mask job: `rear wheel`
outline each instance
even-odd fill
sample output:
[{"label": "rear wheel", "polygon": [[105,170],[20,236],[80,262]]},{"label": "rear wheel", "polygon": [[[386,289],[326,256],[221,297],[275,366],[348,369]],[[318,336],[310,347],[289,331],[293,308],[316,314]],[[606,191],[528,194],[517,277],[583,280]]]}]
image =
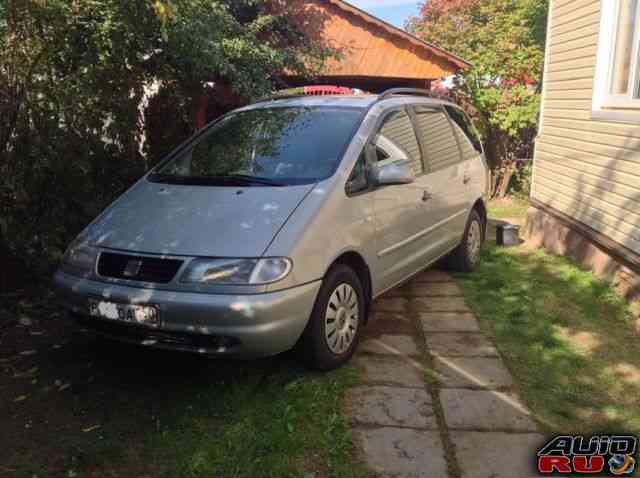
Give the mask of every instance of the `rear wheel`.
[{"label": "rear wheel", "polygon": [[481,250],[484,239],[484,232],[486,225],[477,211],[473,210],[471,213],[466,226],[462,242],[451,254],[447,259],[447,264],[453,269],[462,272],[471,272],[477,269],[481,260]]},{"label": "rear wheel", "polygon": [[357,347],[363,322],[366,306],[363,287],[359,278],[355,272],[347,266],[339,264],[331,268],[325,279],[321,288],[308,324],[298,345],[298,349],[310,367],[320,370],[331,370],[341,366],[350,359]]}]

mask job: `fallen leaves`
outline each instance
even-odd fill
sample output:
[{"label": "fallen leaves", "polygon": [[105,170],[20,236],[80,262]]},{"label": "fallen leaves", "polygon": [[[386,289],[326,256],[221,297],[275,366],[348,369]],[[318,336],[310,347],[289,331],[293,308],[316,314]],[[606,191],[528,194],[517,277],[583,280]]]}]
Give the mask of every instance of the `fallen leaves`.
[{"label": "fallen leaves", "polygon": [[60,379],[56,379],[53,385],[56,387],[59,392],[61,392],[71,387],[71,384],[67,382],[68,383],[63,383]]},{"label": "fallen leaves", "polygon": [[25,372],[19,373],[15,373],[12,378],[29,378],[33,376],[34,374],[38,372],[39,368],[38,366],[35,366]]}]

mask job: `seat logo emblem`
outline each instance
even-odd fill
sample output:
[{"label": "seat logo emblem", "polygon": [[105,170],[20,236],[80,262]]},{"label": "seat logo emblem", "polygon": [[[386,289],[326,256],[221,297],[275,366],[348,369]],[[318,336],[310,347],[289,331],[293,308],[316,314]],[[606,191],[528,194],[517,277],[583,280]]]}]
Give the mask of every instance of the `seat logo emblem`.
[{"label": "seat logo emblem", "polygon": [[140,271],[142,263],[142,261],[140,260],[132,260],[128,261],[122,274],[126,277],[136,277]]}]

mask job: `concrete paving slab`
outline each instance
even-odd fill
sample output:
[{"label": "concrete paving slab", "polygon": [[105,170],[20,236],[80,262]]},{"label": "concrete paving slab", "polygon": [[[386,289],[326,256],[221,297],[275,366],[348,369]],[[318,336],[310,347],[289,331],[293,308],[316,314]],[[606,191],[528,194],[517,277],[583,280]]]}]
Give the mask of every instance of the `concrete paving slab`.
[{"label": "concrete paving slab", "polygon": [[501,392],[463,389],[441,389],[440,394],[440,400],[443,408],[445,421],[448,428],[481,431],[499,431],[534,432],[538,430],[528,411],[515,395]]},{"label": "concrete paving slab", "polygon": [[385,334],[394,335],[411,335],[415,334],[415,325],[408,319],[405,320],[382,318],[387,317],[386,313],[382,313],[386,315],[371,315],[364,334],[368,337],[373,337]]},{"label": "concrete paving slab", "polygon": [[473,314],[468,313],[446,312],[433,312],[431,313],[419,313],[418,316],[423,329],[426,333],[433,332],[480,332],[477,320]]},{"label": "concrete paving slab", "polygon": [[421,366],[413,359],[407,357],[391,356],[379,356],[363,354],[358,354],[355,359],[355,364],[363,370],[364,374],[363,378],[365,383],[392,385],[414,388],[425,388],[425,382],[422,370],[417,367]]},{"label": "concrete paving slab", "polygon": [[372,307],[372,311],[376,312],[390,312],[403,313],[408,311],[408,299],[401,297],[385,297],[383,296],[373,302]]},{"label": "concrete paving slab", "polygon": [[434,359],[434,366],[439,376],[441,385],[445,387],[453,388],[458,387],[468,387],[492,389],[504,387],[510,387],[514,385],[513,378],[500,359],[496,358],[479,358],[451,357],[447,358],[442,357]]},{"label": "concrete paving slab", "polygon": [[526,478],[539,476],[535,469],[535,458],[537,450],[545,441],[543,435],[531,433],[521,434],[470,432],[452,432],[450,436],[453,442],[462,478]]},{"label": "concrete paving slab", "polygon": [[409,300],[408,309],[413,312],[462,312],[471,313],[471,311],[462,297],[420,297],[418,298],[412,298]]},{"label": "concrete paving slab", "polygon": [[401,298],[405,298],[406,294],[403,291],[401,287],[396,287],[384,293],[384,295],[380,297],[383,298],[396,298],[400,297]]},{"label": "concrete paving slab", "polygon": [[426,340],[427,346],[430,352],[437,356],[454,357],[458,356],[475,357],[497,357],[498,353],[494,346],[481,334],[477,333],[439,333],[435,334],[426,334]]},{"label": "concrete paving slab", "polygon": [[455,297],[462,296],[462,291],[455,282],[415,282],[411,281],[403,285],[395,288],[385,293],[383,297],[448,297],[453,296]]},{"label": "concrete paving slab", "polygon": [[436,269],[429,269],[418,274],[411,279],[411,282],[418,283],[448,282],[453,282],[454,280],[452,276],[445,271],[440,270]]},{"label": "concrete paving slab", "polygon": [[371,469],[384,477],[405,478],[447,478],[447,464],[444,455],[444,451],[438,431],[420,431],[398,428],[376,428],[378,429],[356,430],[356,438],[360,443],[365,462]]},{"label": "concrete paving slab", "polygon": [[443,282],[429,283],[410,282],[399,289],[401,291],[407,296],[426,297],[447,297],[451,296],[460,297],[462,296],[462,292],[458,285],[454,282]]},{"label": "concrete paving slab", "polygon": [[351,421],[359,424],[375,426],[383,426],[404,427],[428,429],[437,429],[437,421],[432,406],[431,396],[423,389],[414,389],[380,386],[360,386],[348,390],[346,401],[346,412]]},{"label": "concrete paving slab", "polygon": [[413,337],[409,335],[385,335],[374,337],[365,338],[359,348],[363,352],[381,355],[394,355],[417,356],[421,354]]},{"label": "concrete paving slab", "polygon": [[370,313],[369,320],[369,325],[374,326],[376,321],[377,322],[382,320],[387,321],[394,321],[407,323],[411,323],[410,315],[406,313],[402,313],[386,311],[377,311],[372,309]]}]

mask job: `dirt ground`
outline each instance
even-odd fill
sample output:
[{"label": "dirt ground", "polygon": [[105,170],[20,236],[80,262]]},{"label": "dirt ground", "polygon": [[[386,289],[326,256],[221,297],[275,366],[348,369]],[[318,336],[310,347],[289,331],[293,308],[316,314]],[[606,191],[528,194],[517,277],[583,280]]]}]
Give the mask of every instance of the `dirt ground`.
[{"label": "dirt ground", "polygon": [[[64,317],[50,290],[39,290],[12,296],[2,296],[0,323],[0,445],[3,457],[0,463],[0,476],[68,476],[75,465],[90,472],[94,462],[100,469],[100,476],[119,476],[117,471],[105,465],[111,455],[122,456],[123,452],[135,464],[136,447],[140,446],[145,436],[161,430],[165,422],[189,407],[190,399],[214,383],[224,384],[245,374],[258,375],[279,367],[284,358],[249,363],[214,360],[192,355],[150,350],[102,340],[83,330]],[[140,463],[140,469],[127,469],[137,476],[154,476],[147,463]]]}]

